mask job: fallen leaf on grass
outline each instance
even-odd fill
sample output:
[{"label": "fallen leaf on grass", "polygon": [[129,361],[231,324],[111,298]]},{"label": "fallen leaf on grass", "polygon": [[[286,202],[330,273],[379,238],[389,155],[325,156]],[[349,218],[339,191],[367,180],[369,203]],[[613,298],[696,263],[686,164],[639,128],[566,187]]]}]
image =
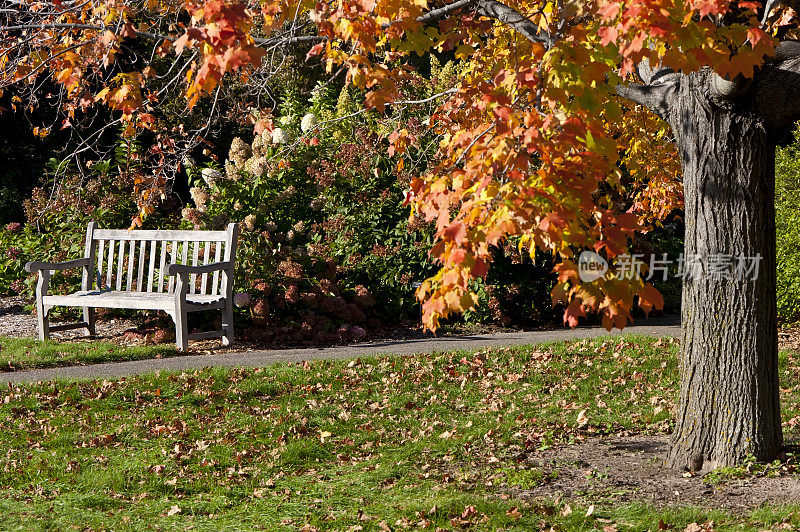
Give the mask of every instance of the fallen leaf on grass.
[{"label": "fallen leaf on grass", "polygon": [[510,509],[506,512],[506,515],[513,518],[513,519],[517,519],[522,516],[521,512],[519,511],[518,507],[515,506]]},{"label": "fallen leaf on grass", "polygon": [[169,517],[178,514],[182,511],[180,507],[176,505],[172,505],[174,506],[171,506],[166,515]]},{"label": "fallen leaf on grass", "polygon": [[583,427],[589,424],[589,419],[587,415],[586,414],[586,410],[583,410],[579,412],[579,413],[576,420],[579,427]]}]

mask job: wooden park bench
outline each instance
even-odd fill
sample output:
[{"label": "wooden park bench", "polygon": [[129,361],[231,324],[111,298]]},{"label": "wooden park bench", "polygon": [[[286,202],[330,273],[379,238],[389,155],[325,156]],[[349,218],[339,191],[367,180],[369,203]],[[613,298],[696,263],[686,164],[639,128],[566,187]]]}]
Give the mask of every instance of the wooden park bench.
[{"label": "wooden park bench", "polygon": [[[47,339],[52,331],[85,328],[90,336],[95,334],[95,307],[151,310],[162,310],[171,316],[176,326],[176,344],[179,350],[186,350],[190,339],[222,338],[223,345],[231,345],[234,336],[233,317],[233,280],[238,226],[232,223],[223,231],[127,230],[99,229],[95,222],[90,222],[87,228],[84,258],[59,263],[27,262],[26,271],[39,273],[36,289],[36,305],[40,339]],[[81,290],[67,295],[48,295],[50,278],[53,271],[83,268]],[[188,334],[187,312],[222,309],[222,330]],[[83,322],[50,326],[47,315],[53,306],[83,307]]]}]

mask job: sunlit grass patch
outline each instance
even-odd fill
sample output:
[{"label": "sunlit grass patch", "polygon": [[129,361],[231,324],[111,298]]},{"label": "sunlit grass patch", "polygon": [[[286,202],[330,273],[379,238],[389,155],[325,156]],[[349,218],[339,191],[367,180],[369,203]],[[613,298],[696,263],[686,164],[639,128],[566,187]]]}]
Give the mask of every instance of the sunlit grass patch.
[{"label": "sunlit grass patch", "polygon": [[16,338],[0,337],[0,371],[5,371],[73,365],[147,359],[171,356],[178,354],[174,346],[146,346],[124,347],[104,342],[61,342],[53,340],[42,341],[26,338]]},{"label": "sunlit grass patch", "polygon": [[690,524],[714,521],[716,529],[759,529],[786,518],[779,510],[758,509],[759,514],[741,515],[691,508],[672,510],[618,503],[599,494],[592,512],[587,504],[528,500],[518,492],[557,480],[559,469],[530,466],[519,457],[559,443],[578,443],[603,435],[666,433],[670,427],[677,386],[677,344],[672,340],[629,336],[534,346],[412,356],[363,358],[355,361],[324,361],[250,369],[211,369],[109,380],[13,385],[0,392],[0,528],[85,527],[92,529],[139,530],[143,528],[310,530],[463,530],[601,530],[610,525],[617,530],[657,530],[660,521],[680,531]]}]

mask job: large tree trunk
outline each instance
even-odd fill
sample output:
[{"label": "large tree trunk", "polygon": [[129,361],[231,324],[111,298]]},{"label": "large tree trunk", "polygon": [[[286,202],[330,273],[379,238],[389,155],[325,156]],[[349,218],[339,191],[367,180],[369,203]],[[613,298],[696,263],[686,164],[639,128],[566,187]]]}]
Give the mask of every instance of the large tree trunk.
[{"label": "large tree trunk", "polygon": [[[758,115],[750,111],[746,101],[724,104],[713,100],[707,73],[681,77],[677,97],[668,117],[680,150],[684,175],[685,213],[685,256],[688,263],[693,255],[700,255],[705,272],[684,280],[682,310],[683,331],[680,396],[670,458],[673,467],[698,470],[733,464],[751,454],[760,460],[771,460],[782,450],[782,437],[779,401],[775,264],[774,167],[775,150]],[[734,265],[739,257],[761,257],[757,276],[713,275],[707,270],[714,257],[732,256]]]}]

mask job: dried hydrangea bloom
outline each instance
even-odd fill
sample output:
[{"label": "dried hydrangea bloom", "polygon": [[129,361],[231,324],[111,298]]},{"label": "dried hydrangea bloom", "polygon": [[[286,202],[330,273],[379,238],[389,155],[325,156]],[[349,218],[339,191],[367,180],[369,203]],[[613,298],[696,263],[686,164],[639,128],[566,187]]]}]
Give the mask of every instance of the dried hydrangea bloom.
[{"label": "dried hydrangea bloom", "polygon": [[276,229],[277,231],[277,226],[274,222],[270,221],[265,224],[265,230],[269,231],[270,232],[274,232]]},{"label": "dried hydrangea bloom", "polygon": [[240,211],[243,207],[241,203],[242,202],[236,201],[233,207],[235,211]]},{"label": "dried hydrangea bloom", "polygon": [[302,117],[301,124],[301,132],[306,133],[312,129],[318,122],[316,115],[309,113]]},{"label": "dried hydrangea bloom", "polygon": [[253,231],[255,229],[256,221],[256,216],[252,214],[250,214],[246,216],[244,220],[244,224],[245,228],[249,231]]},{"label": "dried hydrangea bloom", "polygon": [[294,224],[293,228],[297,233],[301,233],[305,230],[305,226],[304,221],[301,220]]},{"label": "dried hydrangea bloom", "polygon": [[275,144],[286,144],[291,140],[288,132],[282,128],[275,128],[272,133],[272,142]]},{"label": "dried hydrangea bloom", "polygon": [[257,178],[262,176],[266,169],[266,160],[262,157],[251,157],[245,164],[245,171],[253,176]]},{"label": "dried hydrangea bloom", "polygon": [[320,197],[317,197],[312,200],[309,204],[309,206],[312,210],[317,211],[321,209],[323,207],[324,203],[324,198]]},{"label": "dried hydrangea bloom", "polygon": [[192,223],[196,224],[200,222],[199,215],[197,209],[189,207],[182,208],[182,217],[188,221]]},{"label": "dried hydrangea bloom", "polygon": [[235,137],[231,144],[230,151],[231,153],[242,152],[246,152],[250,149],[248,144],[240,137]]},{"label": "dried hydrangea bloom", "polygon": [[234,162],[230,160],[225,160],[225,172],[228,179],[234,180],[238,179],[239,175],[239,170]]},{"label": "dried hydrangea bloom", "polygon": [[243,171],[247,160],[249,160],[250,159],[240,154],[237,154],[232,160],[234,164],[234,165],[238,170]]},{"label": "dried hydrangea bloom", "polygon": [[295,231],[293,230],[288,230],[286,234],[286,238],[289,242],[293,241],[296,235]]},{"label": "dried hydrangea bloom", "polygon": [[266,150],[269,144],[269,140],[262,136],[257,136],[254,140],[252,146],[252,154],[258,156],[262,156],[266,154]]},{"label": "dried hydrangea bloom", "polygon": [[205,212],[207,208],[207,204],[209,199],[209,195],[207,191],[204,190],[197,187],[192,187],[190,190],[191,197],[195,204],[197,208],[200,212]]}]

